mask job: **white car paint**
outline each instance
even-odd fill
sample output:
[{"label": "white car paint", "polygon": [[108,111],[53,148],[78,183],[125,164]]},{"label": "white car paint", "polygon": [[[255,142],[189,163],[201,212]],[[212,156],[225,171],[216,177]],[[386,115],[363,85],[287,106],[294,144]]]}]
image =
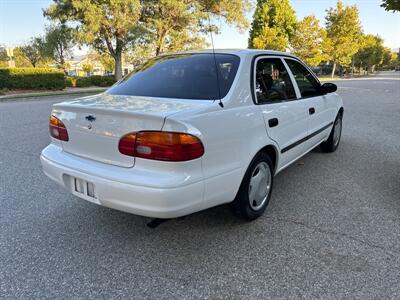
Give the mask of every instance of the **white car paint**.
[{"label": "white car paint", "polygon": [[[298,100],[258,105],[254,104],[251,77],[254,68],[252,62],[260,57],[292,57],[286,53],[260,50],[217,50],[217,53],[233,54],[240,57],[240,64],[231,88],[226,96],[222,99],[223,109],[217,101],[172,99],[101,94],[55,105],[52,113],[65,123],[71,140],[67,142],[62,142],[52,138],[52,143],[40,154],[44,173],[69,191],[73,191],[74,177],[95,184],[95,198],[79,195],[82,198],[105,206],[139,215],[160,218],[171,218],[181,216],[232,201],[235,197],[245,173],[254,156],[266,146],[272,146],[276,154],[275,174],[328,138],[334,120],[339,110],[343,105],[341,98],[335,93],[309,98],[302,99],[299,90],[290,73]],[[158,130],[189,133],[198,137],[204,145],[204,155],[200,158],[184,162],[168,162],[136,158],[122,155],[117,149],[118,141],[125,133],[140,130]],[[326,128],[299,145],[281,154],[284,148],[304,138],[322,127]],[[96,115],[96,119],[91,130],[87,129],[88,123],[84,117],[89,113]],[[275,117],[279,119],[279,125],[273,128],[268,128],[268,120]],[[310,106],[315,107],[316,113],[310,116],[308,112]]]}]

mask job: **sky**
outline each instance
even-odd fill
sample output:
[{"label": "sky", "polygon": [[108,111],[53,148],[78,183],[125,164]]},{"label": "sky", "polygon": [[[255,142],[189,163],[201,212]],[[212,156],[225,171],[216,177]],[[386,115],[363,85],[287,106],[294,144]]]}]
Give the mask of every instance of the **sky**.
[{"label": "sky", "polygon": [[[13,46],[18,46],[29,40],[30,37],[42,34],[46,21],[41,10],[46,7],[53,1],[49,0],[0,0],[0,45]],[[378,34],[385,40],[385,46],[394,49],[400,47],[400,12],[395,13],[387,12],[380,6],[381,0],[342,0],[347,5],[357,4],[360,12],[360,17],[365,33],[372,34]],[[335,6],[337,0],[290,0],[298,19],[302,19],[304,16],[314,14],[323,24],[326,11],[329,7]],[[241,33],[237,32],[233,26],[229,26],[218,20],[215,23],[221,26],[221,33],[214,37],[215,48],[247,48],[248,31]],[[249,13],[249,19],[250,21],[254,12]]]}]

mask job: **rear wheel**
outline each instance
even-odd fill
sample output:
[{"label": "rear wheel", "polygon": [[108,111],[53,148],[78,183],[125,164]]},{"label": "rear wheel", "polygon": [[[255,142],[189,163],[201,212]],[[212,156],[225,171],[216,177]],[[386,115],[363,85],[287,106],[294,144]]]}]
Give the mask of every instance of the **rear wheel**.
[{"label": "rear wheel", "polygon": [[331,132],[327,141],[326,141],[320,144],[321,148],[324,152],[335,152],[338,147],[341,139],[342,127],[342,114],[339,113],[336,118]]},{"label": "rear wheel", "polygon": [[237,215],[247,220],[254,220],[263,214],[269,202],[273,185],[273,166],[271,160],[267,154],[261,152],[256,155],[245,174],[237,195],[233,203],[234,210]]}]

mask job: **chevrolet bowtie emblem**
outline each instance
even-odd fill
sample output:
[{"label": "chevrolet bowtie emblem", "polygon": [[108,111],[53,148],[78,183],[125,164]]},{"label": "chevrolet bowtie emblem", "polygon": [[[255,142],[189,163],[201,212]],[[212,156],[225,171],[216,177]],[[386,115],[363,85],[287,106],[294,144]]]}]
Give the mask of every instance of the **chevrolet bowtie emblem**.
[{"label": "chevrolet bowtie emblem", "polygon": [[85,117],[86,120],[90,122],[92,122],[96,120],[96,117],[91,115],[89,115]]}]

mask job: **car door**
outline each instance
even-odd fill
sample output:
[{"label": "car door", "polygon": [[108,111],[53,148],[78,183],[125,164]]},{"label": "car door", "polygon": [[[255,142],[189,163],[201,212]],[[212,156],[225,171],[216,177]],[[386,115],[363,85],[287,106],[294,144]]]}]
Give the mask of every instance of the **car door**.
[{"label": "car door", "polygon": [[312,149],[324,140],[330,133],[336,113],[334,107],[331,103],[333,100],[330,94],[326,95],[322,93],[320,82],[306,66],[296,59],[286,58],[284,60],[292,74],[297,86],[301,97],[299,101],[303,103],[304,109],[309,113],[308,124],[308,134],[307,138],[304,142],[306,151]]},{"label": "car door", "polygon": [[256,58],[254,65],[253,76],[254,95],[255,101],[262,113],[265,123],[267,134],[278,144],[280,153],[281,153],[277,168],[279,170],[300,156],[305,151],[304,145],[298,142],[307,137],[308,131],[308,111],[304,108],[304,104],[297,100],[298,96],[289,73],[280,57],[266,57],[262,56]]}]

